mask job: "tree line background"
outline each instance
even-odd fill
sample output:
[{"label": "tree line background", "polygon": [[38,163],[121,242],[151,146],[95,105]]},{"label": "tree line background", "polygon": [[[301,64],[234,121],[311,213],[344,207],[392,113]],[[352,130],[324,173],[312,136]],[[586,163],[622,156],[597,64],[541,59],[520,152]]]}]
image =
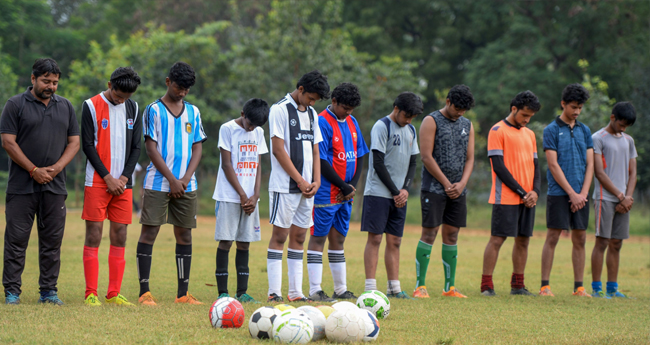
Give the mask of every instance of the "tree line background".
[{"label": "tree line background", "polygon": [[[118,66],[133,66],[144,81],[133,97],[142,108],[165,93],[165,77],[172,63],[183,60],[195,67],[197,82],[186,99],[200,108],[208,140],[204,145],[203,156],[197,175],[203,199],[211,197],[219,164],[217,140],[220,125],[238,116],[245,100],[258,96],[272,104],[294,89],[300,75],[316,68],[328,76],[332,89],[341,82],[354,82],[362,92],[362,104],[354,113],[367,140],[374,121],[390,113],[393,100],[402,91],[417,92],[425,101],[425,114],[442,107],[448,88],[461,82],[471,87],[477,105],[467,114],[476,128],[476,165],[469,186],[472,201],[486,203],[491,181],[485,141],[490,127],[509,113],[509,101],[518,92],[530,89],[538,95],[543,106],[529,126],[537,133],[540,152],[542,129],[560,113],[560,95],[565,84],[579,82],[586,86],[592,95],[579,120],[588,124],[593,132],[606,125],[614,101],[632,101],[639,119],[627,132],[635,138],[638,156],[637,202],[645,203],[650,192],[650,58],[650,1],[597,1],[413,0],[405,1],[383,0],[366,1],[348,0],[111,0],[0,0],[0,108],[9,97],[29,87],[31,67],[36,57],[54,57],[63,71],[58,93],[76,105],[79,122],[82,101],[105,89],[111,72]],[[81,151],[67,169],[71,206],[81,207],[86,158]],[[0,149],[0,184],[6,184],[7,160],[5,151]],[[547,169],[544,155],[540,155],[544,183]],[[267,177],[271,166],[267,156],[262,161]],[[143,147],[140,162],[145,167],[149,162]],[[329,101],[316,103],[316,111],[322,111]],[[412,193],[419,190],[419,172]]]}]

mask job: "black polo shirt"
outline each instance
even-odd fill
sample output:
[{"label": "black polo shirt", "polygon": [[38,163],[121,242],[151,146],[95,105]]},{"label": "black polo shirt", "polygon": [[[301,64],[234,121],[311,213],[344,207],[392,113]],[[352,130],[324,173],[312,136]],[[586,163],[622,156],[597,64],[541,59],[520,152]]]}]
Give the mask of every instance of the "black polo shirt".
[{"label": "black polo shirt", "polygon": [[[0,133],[14,134],[18,145],[26,156],[36,167],[45,167],[55,164],[61,157],[68,143],[68,136],[79,136],[80,132],[74,109],[71,103],[63,97],[53,94],[47,106],[38,100],[31,93],[32,85],[24,93],[13,96],[6,103],[0,118]],[[10,160],[9,165],[9,177],[6,194],[26,194],[47,191],[57,194],[67,195],[65,167],[50,183],[42,185],[37,183],[30,177],[29,172]]]}]

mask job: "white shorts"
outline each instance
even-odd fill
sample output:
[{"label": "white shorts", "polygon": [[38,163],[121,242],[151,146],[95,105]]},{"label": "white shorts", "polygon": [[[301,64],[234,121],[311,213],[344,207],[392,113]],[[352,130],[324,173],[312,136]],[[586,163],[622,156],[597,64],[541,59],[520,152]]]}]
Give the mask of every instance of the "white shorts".
[{"label": "white shorts", "polygon": [[300,193],[286,193],[270,192],[270,224],[283,228],[290,228],[292,224],[298,227],[307,229],[313,226],[313,214],[314,198],[306,198]]},{"label": "white shorts", "polygon": [[243,210],[240,203],[217,201],[215,207],[216,224],[215,233],[215,241],[222,241],[255,242],[261,240],[261,236],[259,214],[259,209],[257,206],[251,215],[247,215]]}]

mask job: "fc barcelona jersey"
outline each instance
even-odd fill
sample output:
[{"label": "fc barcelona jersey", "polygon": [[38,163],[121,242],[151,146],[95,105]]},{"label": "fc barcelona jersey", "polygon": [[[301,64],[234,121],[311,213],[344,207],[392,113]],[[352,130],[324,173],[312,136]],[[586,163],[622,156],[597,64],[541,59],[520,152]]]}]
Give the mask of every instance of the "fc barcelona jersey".
[{"label": "fc barcelona jersey", "polygon": [[[357,167],[357,158],[366,155],[369,151],[367,146],[363,138],[356,119],[350,115],[343,121],[339,121],[335,115],[328,108],[319,114],[318,119],[318,124],[322,135],[323,141],[319,143],[319,150],[320,158],[327,161],[334,169],[340,178],[348,183],[352,180],[357,169],[362,169],[362,167]],[[315,196],[315,205],[337,204],[336,197],[341,190],[323,176],[321,178],[321,185]]]}]

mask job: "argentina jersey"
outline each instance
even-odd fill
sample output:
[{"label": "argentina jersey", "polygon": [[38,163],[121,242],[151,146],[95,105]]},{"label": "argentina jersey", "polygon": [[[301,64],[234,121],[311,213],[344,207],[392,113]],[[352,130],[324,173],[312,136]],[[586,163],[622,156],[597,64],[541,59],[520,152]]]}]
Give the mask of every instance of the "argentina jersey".
[{"label": "argentina jersey", "polygon": [[[184,102],[183,110],[178,118],[174,116],[160,99],[148,105],[143,114],[143,132],[145,136],[156,142],[157,150],[161,155],[167,167],[177,179],[183,179],[192,156],[192,148],[193,144],[205,141],[207,137],[204,132],[198,108],[188,102]],[[147,168],[144,183],[144,189],[165,192],[170,192],[169,182],[151,162]],[[194,174],[185,192],[191,192],[197,190],[197,182]]]},{"label": "argentina jersey", "polygon": [[[320,160],[326,160],[333,168],[336,173],[344,182],[349,183],[353,178],[357,168],[362,170],[362,167],[357,167],[357,158],[366,155],[369,151],[367,146],[362,136],[361,131],[356,120],[353,116],[347,116],[344,121],[339,121],[334,113],[328,108],[319,114],[318,122],[323,140],[319,145]],[[315,205],[326,205],[338,203],[336,198],[341,190],[323,176],[321,176],[321,185],[315,196]]]}]

